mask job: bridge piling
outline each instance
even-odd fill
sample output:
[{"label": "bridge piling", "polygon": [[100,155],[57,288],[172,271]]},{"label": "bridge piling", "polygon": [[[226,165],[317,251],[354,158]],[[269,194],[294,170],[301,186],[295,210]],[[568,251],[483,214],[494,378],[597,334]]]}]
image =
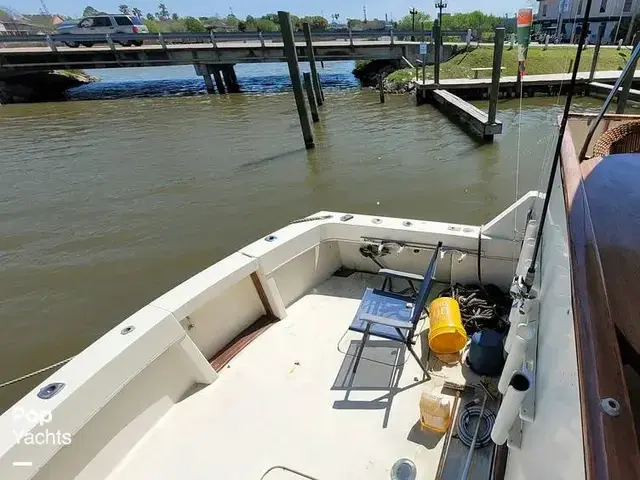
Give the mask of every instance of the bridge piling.
[{"label": "bridge piling", "polygon": [[207,93],[211,94],[215,93],[215,90],[211,76],[211,71],[209,65],[200,64],[195,62],[194,67],[196,74],[202,76],[205,84]]},{"label": "bridge piling", "polygon": [[230,65],[229,69],[229,73],[230,79],[232,83],[232,87],[231,91],[232,93],[236,93],[240,91],[240,88],[236,74],[234,65]]},{"label": "bridge piling", "polygon": [[220,70],[219,66],[215,65],[209,66],[215,80],[217,89],[220,94],[225,94],[226,90]]},{"label": "bridge piling", "polygon": [[323,102],[323,97],[320,89],[318,72],[316,67],[315,58],[315,54],[312,41],[311,32],[310,26],[308,22],[304,22],[302,26],[303,26],[303,31],[306,43],[307,56],[310,66],[312,83],[315,95],[318,105],[322,106]]},{"label": "bridge piling", "polygon": [[222,76],[223,76],[227,91],[230,93],[236,93],[240,90],[237,84],[237,78],[235,74],[233,65],[223,65],[221,68]]},{"label": "bridge piling", "polygon": [[310,123],[306,108],[302,86],[293,30],[291,22],[290,12],[278,11],[279,21],[285,54],[292,83],[294,95],[303,135],[305,146],[308,150],[315,147]]}]

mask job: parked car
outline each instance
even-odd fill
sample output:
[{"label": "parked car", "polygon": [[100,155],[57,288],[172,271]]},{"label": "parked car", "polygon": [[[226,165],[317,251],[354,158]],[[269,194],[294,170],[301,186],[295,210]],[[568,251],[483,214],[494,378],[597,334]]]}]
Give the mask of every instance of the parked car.
[{"label": "parked car", "polygon": [[[135,16],[118,14],[103,14],[82,18],[75,26],[62,25],[57,28],[57,33],[68,35],[87,34],[116,34],[120,33],[135,34],[142,34],[149,33],[147,26],[143,23],[141,19]],[[90,47],[99,42],[80,42],[71,40],[63,42],[70,47],[77,47],[80,45]],[[141,40],[136,41],[118,42],[125,46],[141,46],[144,42]]]}]

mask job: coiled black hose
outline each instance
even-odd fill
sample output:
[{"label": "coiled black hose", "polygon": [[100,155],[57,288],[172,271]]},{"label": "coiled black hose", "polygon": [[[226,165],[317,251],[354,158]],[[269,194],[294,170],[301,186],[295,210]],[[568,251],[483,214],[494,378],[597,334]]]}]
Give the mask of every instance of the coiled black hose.
[{"label": "coiled black hose", "polygon": [[[474,401],[466,404],[458,417],[457,426],[457,436],[467,447],[471,446],[472,441],[475,430],[475,424],[473,430],[471,427],[471,418],[480,416],[481,407]],[[483,423],[479,430],[475,445],[475,448],[481,448],[487,446],[491,441],[490,435],[496,418],[494,413],[490,409],[485,407],[482,417],[477,420]]]}]

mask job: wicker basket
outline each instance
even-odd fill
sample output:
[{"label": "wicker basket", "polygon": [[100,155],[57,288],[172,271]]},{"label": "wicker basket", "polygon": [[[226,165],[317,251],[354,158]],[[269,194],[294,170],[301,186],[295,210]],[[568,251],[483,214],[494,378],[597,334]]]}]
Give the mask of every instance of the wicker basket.
[{"label": "wicker basket", "polygon": [[593,149],[593,156],[604,156],[619,153],[636,153],[640,152],[640,121],[634,121],[621,124],[613,128],[606,131],[596,142]]}]

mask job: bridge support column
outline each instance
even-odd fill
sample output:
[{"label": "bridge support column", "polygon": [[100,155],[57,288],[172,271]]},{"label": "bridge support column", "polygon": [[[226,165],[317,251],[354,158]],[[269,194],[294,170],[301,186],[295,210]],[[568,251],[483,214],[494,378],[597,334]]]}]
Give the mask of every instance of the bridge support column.
[{"label": "bridge support column", "polygon": [[216,83],[216,87],[217,87],[220,94],[224,94],[226,93],[226,89],[221,75],[220,67],[216,65],[209,66],[211,70]]},{"label": "bridge support column", "polygon": [[221,69],[227,89],[231,93],[235,93],[239,92],[239,87],[234,69],[234,64],[224,65]]},{"label": "bridge support column", "polygon": [[207,93],[211,94],[216,92],[215,90],[208,65],[194,64],[194,68],[197,74],[202,76],[206,87]]}]

